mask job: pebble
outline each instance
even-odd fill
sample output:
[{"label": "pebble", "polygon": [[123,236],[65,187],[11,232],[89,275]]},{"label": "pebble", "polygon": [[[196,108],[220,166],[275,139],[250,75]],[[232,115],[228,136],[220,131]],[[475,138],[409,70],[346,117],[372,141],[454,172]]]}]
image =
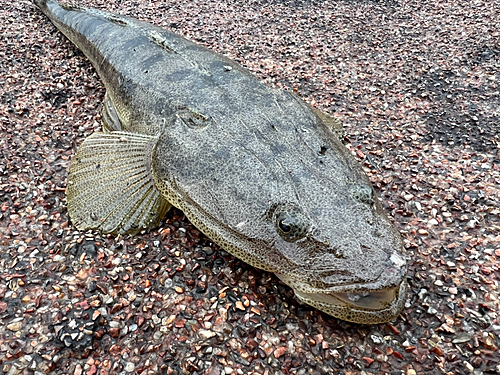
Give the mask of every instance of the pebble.
[{"label": "pebble", "polygon": [[9,324],[6,326],[8,330],[15,332],[19,331],[23,327],[23,323],[21,322],[17,322]]},{"label": "pebble", "polygon": [[466,366],[465,367],[469,373],[473,373],[474,372],[474,368],[469,362],[465,361],[462,363]]},{"label": "pebble", "polygon": [[54,256],[53,261],[56,262],[62,263],[63,262],[66,260],[66,257],[58,254]]},{"label": "pebble", "polygon": [[371,365],[375,360],[369,357],[364,357],[362,358],[365,363],[366,367],[370,367]]},{"label": "pebble", "polygon": [[378,335],[371,335],[370,337],[374,343],[379,345],[383,343],[384,342],[383,337],[382,337]]},{"label": "pebble", "polygon": [[287,351],[287,348],[285,347],[279,347],[275,349],[273,353],[275,358],[279,358],[284,355]]},{"label": "pebble", "polygon": [[457,344],[464,343],[470,341],[472,337],[470,334],[464,333],[455,336],[452,341],[452,343]]},{"label": "pebble", "polygon": [[78,364],[75,369],[74,371],[74,375],[82,375],[83,371],[83,370],[80,364]]},{"label": "pebble", "polygon": [[211,338],[215,336],[215,332],[208,330],[200,330],[198,333],[199,336],[203,339],[207,339]]},{"label": "pebble", "polygon": [[135,368],[135,364],[131,362],[127,362],[125,366],[125,371],[128,372],[134,372]]},{"label": "pebble", "polygon": [[155,313],[152,317],[152,320],[155,325],[160,324],[161,320]]},{"label": "pebble", "polygon": [[435,308],[431,306],[430,306],[427,311],[428,314],[433,315],[437,314],[438,310]]}]

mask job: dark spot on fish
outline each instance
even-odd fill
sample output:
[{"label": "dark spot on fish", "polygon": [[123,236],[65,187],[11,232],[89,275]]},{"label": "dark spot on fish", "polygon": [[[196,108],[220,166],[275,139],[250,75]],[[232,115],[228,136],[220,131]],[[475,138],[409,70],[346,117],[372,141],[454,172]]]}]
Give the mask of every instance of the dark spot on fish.
[{"label": "dark spot on fish", "polygon": [[104,18],[105,18],[109,21],[115,24],[123,27],[128,25],[128,22],[118,17],[110,15],[105,15]]},{"label": "dark spot on fish", "polygon": [[159,173],[159,177],[162,178],[166,178],[167,174],[167,169],[163,166],[161,166],[158,171]]},{"label": "dark spot on fish", "polygon": [[329,148],[328,146],[324,145],[325,146],[321,146],[320,151],[319,150],[320,155],[325,155],[327,151]]},{"label": "dark spot on fish", "polygon": [[61,4],[61,7],[66,10],[69,11],[81,11],[81,8],[77,6],[65,4]]},{"label": "dark spot on fish", "polygon": [[[157,54],[150,56],[142,62],[142,66],[145,68],[149,68],[153,67],[163,60],[161,54],[158,54],[157,52]],[[149,69],[145,69],[145,73],[147,73]]]},{"label": "dark spot on fish", "polygon": [[332,250],[333,255],[337,258],[339,259],[346,258],[342,251],[338,248],[336,247],[335,246]]},{"label": "dark spot on fish", "polygon": [[169,52],[177,54],[179,53],[173,49],[168,43],[168,40],[159,33],[160,32],[154,31],[150,31],[148,36],[151,42],[155,43],[155,44]]},{"label": "dark spot on fish", "polygon": [[97,170],[100,169],[101,165],[99,164],[97,164],[96,167]]},{"label": "dark spot on fish", "polygon": [[[7,104],[14,103],[15,101],[15,97],[12,93],[8,92],[5,92],[0,95],[0,103]],[[46,95],[44,94],[45,90],[42,93],[42,94],[45,98]]]},{"label": "dark spot on fish", "polygon": [[178,118],[186,125],[191,128],[197,129],[201,129],[207,127],[210,122],[209,118],[186,107],[185,109],[182,109],[176,113],[177,118]]},{"label": "dark spot on fish", "polygon": [[274,155],[279,155],[286,154],[289,150],[287,146],[283,144],[272,144],[271,143],[270,148]]}]

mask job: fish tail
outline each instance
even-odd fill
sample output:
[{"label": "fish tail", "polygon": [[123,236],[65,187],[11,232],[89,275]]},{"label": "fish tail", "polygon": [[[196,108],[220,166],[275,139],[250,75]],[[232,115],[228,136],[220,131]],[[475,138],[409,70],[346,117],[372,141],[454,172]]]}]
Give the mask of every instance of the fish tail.
[{"label": "fish tail", "polygon": [[52,20],[53,17],[55,17],[55,11],[58,10],[62,10],[62,8],[59,3],[55,0],[32,0],[33,3],[48,17]]},{"label": "fish tail", "polygon": [[77,13],[81,12],[81,9],[77,7],[65,5],[61,5],[55,0],[31,0],[51,21],[54,25],[74,43],[75,43],[74,36],[76,29],[71,25],[75,24],[75,20],[78,16]]},{"label": "fish tail", "polygon": [[112,16],[104,12],[98,10],[82,8],[77,6],[67,5],[61,5],[55,0],[32,0],[57,28],[89,58],[94,65],[98,68],[102,65],[103,57],[99,49],[95,47],[95,44],[102,39],[102,28],[114,24],[109,20]]},{"label": "fish tail", "polygon": [[47,6],[47,2],[49,1],[46,0],[32,0],[32,1],[37,7],[41,9],[46,7]]},{"label": "fish tail", "polygon": [[54,0],[32,0],[32,1],[35,5],[41,9],[44,9],[48,7],[48,3],[57,2]]}]

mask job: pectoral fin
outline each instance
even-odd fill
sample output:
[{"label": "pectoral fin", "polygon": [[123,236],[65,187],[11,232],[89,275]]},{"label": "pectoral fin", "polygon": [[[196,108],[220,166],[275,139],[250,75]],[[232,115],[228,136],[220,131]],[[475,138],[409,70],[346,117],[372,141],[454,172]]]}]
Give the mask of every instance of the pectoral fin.
[{"label": "pectoral fin", "polygon": [[95,133],[86,139],[79,148],[72,162],[69,172],[66,194],[69,214],[74,225],[81,230],[92,229],[114,234],[134,233],[157,226],[171,206],[160,194],[154,183],[150,167],[150,163],[152,151],[157,141],[157,137],[121,132],[111,132],[109,133]]},{"label": "pectoral fin", "polygon": [[106,91],[105,97],[103,103],[102,115],[103,123],[103,130],[106,132],[119,131],[123,130],[121,122],[118,113],[109,96]]}]

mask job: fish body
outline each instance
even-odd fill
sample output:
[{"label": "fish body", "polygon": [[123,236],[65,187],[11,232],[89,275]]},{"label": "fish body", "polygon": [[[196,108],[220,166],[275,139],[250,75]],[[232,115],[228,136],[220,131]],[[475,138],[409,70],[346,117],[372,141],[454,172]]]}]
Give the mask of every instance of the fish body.
[{"label": "fish body", "polygon": [[107,90],[103,111],[104,131],[95,133],[82,142],[73,160],[68,178],[67,197],[69,214],[75,226],[82,230],[91,229],[113,234],[134,233],[156,227],[172,205],[182,210],[194,225],[220,246],[251,265],[277,274],[280,279],[293,288],[298,299],[339,318],[358,323],[372,324],[392,320],[402,311],[407,294],[407,261],[399,234],[384,212],[365,173],[337,136],[342,126],[332,117],[316,110],[288,91],[271,88],[233,61],[175,34],[141,21],[96,10],[59,5],[55,0],[33,0],[49,18],[92,62]]}]

